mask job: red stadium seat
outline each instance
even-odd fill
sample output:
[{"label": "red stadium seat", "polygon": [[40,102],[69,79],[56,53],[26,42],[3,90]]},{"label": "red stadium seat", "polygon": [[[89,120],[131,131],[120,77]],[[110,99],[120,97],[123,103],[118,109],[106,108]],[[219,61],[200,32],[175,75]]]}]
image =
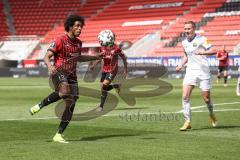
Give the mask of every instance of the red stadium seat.
[{"label": "red stadium seat", "polygon": [[[95,6],[93,9],[89,8],[89,11],[85,13],[84,14],[85,17],[89,17],[93,14],[96,14],[98,9],[102,9],[104,6],[109,4],[109,0],[88,0],[82,7],[81,2],[82,1],[76,0],[57,0],[59,1],[51,0],[42,0],[44,1],[34,0],[31,1],[27,0],[9,0],[9,3],[11,7],[11,12],[13,17],[14,23],[14,25],[16,29],[16,33],[17,35],[26,34],[39,35],[41,36],[46,34],[46,27],[50,30],[54,28],[55,25],[61,23],[66,17],[69,13],[73,11],[77,12],[81,9],[86,10],[86,7],[87,9],[89,5]],[[22,32],[21,29],[22,27],[26,28],[30,31],[28,32]],[[35,25],[31,25],[23,26],[20,24],[25,23],[33,24]],[[38,29],[32,30],[31,28],[34,27],[38,27]]]},{"label": "red stadium seat", "polygon": [[3,11],[4,11],[4,7],[2,3],[2,0],[0,3],[0,24],[1,28],[0,37],[11,35],[10,34],[8,30],[7,23],[6,25],[7,19],[6,21],[6,16]]}]

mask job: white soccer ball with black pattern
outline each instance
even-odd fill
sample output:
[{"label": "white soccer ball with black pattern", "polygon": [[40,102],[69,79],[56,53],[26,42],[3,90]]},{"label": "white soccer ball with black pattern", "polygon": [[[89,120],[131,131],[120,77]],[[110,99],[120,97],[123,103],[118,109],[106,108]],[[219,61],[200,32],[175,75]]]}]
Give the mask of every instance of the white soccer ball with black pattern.
[{"label": "white soccer ball with black pattern", "polygon": [[115,40],[115,36],[113,32],[110,30],[103,30],[99,33],[98,38],[99,42],[101,46],[109,46],[113,45]]}]

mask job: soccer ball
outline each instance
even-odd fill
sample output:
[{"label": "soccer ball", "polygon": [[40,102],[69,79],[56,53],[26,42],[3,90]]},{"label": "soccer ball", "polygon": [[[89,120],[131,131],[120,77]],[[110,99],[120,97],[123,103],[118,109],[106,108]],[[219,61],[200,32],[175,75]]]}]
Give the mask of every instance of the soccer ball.
[{"label": "soccer ball", "polygon": [[99,33],[98,38],[99,42],[101,46],[109,46],[113,45],[115,40],[115,36],[113,32],[110,30],[103,30]]}]

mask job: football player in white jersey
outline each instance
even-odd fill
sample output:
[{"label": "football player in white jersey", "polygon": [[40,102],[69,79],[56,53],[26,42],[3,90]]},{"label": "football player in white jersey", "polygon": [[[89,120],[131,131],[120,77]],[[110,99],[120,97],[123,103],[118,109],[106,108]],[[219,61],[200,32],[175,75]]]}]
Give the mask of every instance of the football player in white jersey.
[{"label": "football player in white jersey", "polygon": [[216,127],[217,123],[216,118],[213,112],[213,106],[210,95],[211,83],[211,76],[208,61],[206,55],[212,55],[216,54],[216,51],[208,41],[206,37],[199,35],[195,33],[196,26],[193,21],[187,21],[184,25],[184,30],[186,37],[186,39],[182,41],[182,45],[185,53],[181,62],[176,68],[177,73],[187,64],[186,73],[183,82],[182,102],[183,112],[184,117],[185,121],[184,125],[180,129],[180,131],[185,131],[191,128],[191,118],[190,99],[191,93],[194,87],[198,84],[202,92],[202,97],[208,108],[210,115],[211,122],[213,127]]}]

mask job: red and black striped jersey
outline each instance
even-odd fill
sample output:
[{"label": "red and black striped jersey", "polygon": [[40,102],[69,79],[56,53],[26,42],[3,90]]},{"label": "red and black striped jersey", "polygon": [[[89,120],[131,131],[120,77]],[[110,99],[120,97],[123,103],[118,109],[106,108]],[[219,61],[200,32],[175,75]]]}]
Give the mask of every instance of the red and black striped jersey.
[{"label": "red and black striped jersey", "polygon": [[220,50],[222,51],[218,51],[216,57],[217,55],[217,59],[222,59],[220,60],[219,61],[219,66],[225,67],[228,66],[228,52],[224,51],[226,50]]},{"label": "red and black striped jersey", "polygon": [[72,39],[67,35],[63,35],[61,36],[56,38],[50,45],[48,49],[54,53],[54,65],[58,71],[62,72],[68,76],[68,77],[76,79],[77,78],[76,74],[76,70],[78,58],[81,54],[82,46],[82,41],[76,38]]},{"label": "red and black striped jersey", "polygon": [[103,55],[103,61],[104,63],[102,68],[102,72],[106,72],[116,74],[118,70],[118,56],[123,57],[121,58],[126,59],[126,56],[123,54],[121,49],[115,44],[112,46],[106,46],[108,47],[102,46],[100,49],[100,53],[104,54]]}]

